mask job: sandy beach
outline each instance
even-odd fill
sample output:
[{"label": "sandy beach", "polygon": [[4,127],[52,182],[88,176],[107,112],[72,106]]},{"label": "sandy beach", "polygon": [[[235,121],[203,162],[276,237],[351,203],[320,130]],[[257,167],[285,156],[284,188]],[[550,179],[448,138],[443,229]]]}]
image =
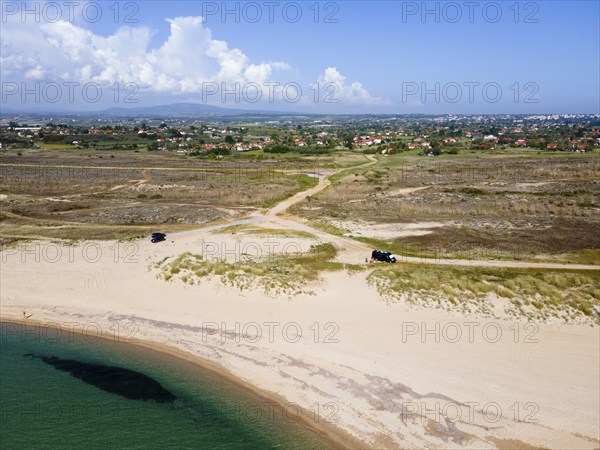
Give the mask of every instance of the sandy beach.
[{"label": "sandy beach", "polygon": [[[350,274],[343,271],[327,273],[305,295],[267,295],[260,288],[236,289],[214,279],[193,285],[161,279],[155,264],[167,257],[184,253],[224,249],[228,259],[238,259],[251,242],[257,249],[273,238],[198,231],[170,237],[164,242],[89,242],[73,245],[36,241],[3,250],[1,265],[1,318],[21,321],[25,311],[30,335],[39,323],[79,330],[90,336],[131,341],[160,348],[204,364],[281,403],[302,408],[295,418],[327,431],[340,447],[399,448],[599,448],[598,432],[600,400],[600,331],[596,325],[534,324],[508,319],[490,319],[384,301],[366,281],[368,271]],[[311,239],[277,238],[281,246],[307,248]]]},{"label": "sandy beach", "polygon": [[175,0],[90,2],[2,1],[0,136],[0,449],[410,450],[600,450],[600,33],[600,0],[454,2],[396,1],[205,2]]}]

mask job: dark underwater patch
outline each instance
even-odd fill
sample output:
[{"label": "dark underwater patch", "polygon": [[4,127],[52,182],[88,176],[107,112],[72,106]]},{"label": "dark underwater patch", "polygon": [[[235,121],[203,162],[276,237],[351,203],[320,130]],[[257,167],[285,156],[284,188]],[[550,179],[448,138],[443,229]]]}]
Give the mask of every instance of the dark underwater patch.
[{"label": "dark underwater patch", "polygon": [[113,393],[132,400],[151,400],[161,404],[174,401],[177,397],[155,380],[141,373],[120,367],[86,363],[74,360],[63,359],[53,356],[40,356],[28,354],[26,356],[36,357],[58,370],[67,372],[76,378],[105,391]]}]

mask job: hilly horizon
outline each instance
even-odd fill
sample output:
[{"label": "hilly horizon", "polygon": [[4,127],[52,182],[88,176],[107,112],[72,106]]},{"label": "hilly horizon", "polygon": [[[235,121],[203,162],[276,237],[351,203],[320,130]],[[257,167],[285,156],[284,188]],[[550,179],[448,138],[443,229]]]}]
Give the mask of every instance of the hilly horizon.
[{"label": "hilly horizon", "polygon": [[252,114],[276,114],[297,115],[302,113],[280,111],[236,109],[203,104],[199,103],[183,102],[148,106],[120,107],[113,107],[101,110],[93,111],[71,111],[62,109],[40,108],[36,110],[28,109],[3,108],[2,114],[13,113],[42,113],[79,114],[89,115],[91,114],[114,115],[159,115],[174,116],[183,115],[187,116],[192,115],[229,115]]}]

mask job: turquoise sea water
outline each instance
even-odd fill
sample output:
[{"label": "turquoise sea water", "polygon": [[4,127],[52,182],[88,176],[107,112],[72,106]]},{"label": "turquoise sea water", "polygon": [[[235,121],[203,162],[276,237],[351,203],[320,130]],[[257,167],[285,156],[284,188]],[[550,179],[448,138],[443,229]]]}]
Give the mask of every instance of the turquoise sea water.
[{"label": "turquoise sea water", "polygon": [[[303,413],[306,420],[314,420],[291,404],[281,407],[221,378],[216,374],[183,360],[137,346],[92,338],[33,325],[26,329],[17,324],[1,323],[0,352],[0,449],[128,448],[133,449],[201,448],[206,449],[320,449],[331,448],[328,442],[315,432],[299,424],[296,419]],[[65,360],[127,369],[150,377],[175,396],[175,400],[161,403],[150,400],[131,400],[115,393],[105,391],[42,360],[51,356]]]}]

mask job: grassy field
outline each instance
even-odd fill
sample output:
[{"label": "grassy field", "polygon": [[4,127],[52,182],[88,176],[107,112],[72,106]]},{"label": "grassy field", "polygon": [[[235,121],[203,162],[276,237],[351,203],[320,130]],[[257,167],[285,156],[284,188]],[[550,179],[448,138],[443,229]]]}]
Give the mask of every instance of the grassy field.
[{"label": "grassy field", "polygon": [[[600,264],[600,168],[598,155],[560,154],[543,157],[529,150],[468,153],[430,158],[408,152],[387,157],[377,156],[377,164],[359,167],[367,161],[361,151],[341,151],[339,155],[305,156],[295,154],[240,156],[216,160],[169,152],[28,149],[3,152],[0,158],[0,179],[3,189],[0,198],[0,243],[7,246],[19,240],[48,239],[77,241],[91,239],[134,239],[158,230],[168,233],[261,212],[285,198],[316,185],[324,167],[346,168],[330,178],[332,186],[292,207],[290,211],[321,230],[360,241],[402,255],[426,258],[539,261]],[[386,300],[480,313],[490,316],[506,314],[530,320],[588,321],[597,324],[600,316],[598,274],[591,272],[463,268],[402,264],[374,269],[367,278]],[[337,250],[330,244],[317,244],[305,255],[235,262],[205,260],[189,252],[163,261],[155,267],[163,279],[194,284],[213,277],[239,289],[258,286],[269,295],[310,293],[310,286],[318,283],[324,270],[364,270],[364,266],[353,266],[332,262]],[[310,233],[287,230],[271,230],[247,225],[230,227],[218,232],[265,237],[315,239]],[[393,234],[407,225],[416,226],[417,233]]]},{"label": "grassy field", "polygon": [[74,145],[70,144],[62,144],[64,143],[55,144],[45,143],[41,141],[40,141],[35,144],[38,146],[42,149],[45,150],[70,150],[78,148]]},{"label": "grassy field", "polygon": [[[599,264],[600,260],[600,160],[597,154],[554,153],[541,156],[538,151],[520,149],[447,155],[431,158],[404,153],[387,157],[378,156],[378,164],[341,171],[331,177],[332,187],[293,207],[290,212],[308,219],[325,231],[353,237],[376,247],[383,247],[400,254],[430,258],[442,257],[484,259],[490,258]],[[324,156],[284,154],[268,156],[270,160],[256,160],[240,156],[218,161],[192,157],[172,152],[101,151],[76,149],[56,151],[32,149],[2,152],[0,171],[2,186],[0,229],[6,242],[22,236],[102,238],[129,237],[158,226],[165,230],[178,229],[242,216],[273,205],[285,198],[316,185],[317,179],[307,174],[333,166],[340,168],[357,166],[366,160],[360,151],[344,151]],[[441,226],[420,235],[386,236],[355,233],[355,224],[417,224],[437,221]]]},{"label": "grassy field", "polygon": [[592,272],[540,270],[494,269],[471,268],[452,266],[446,267],[403,264],[398,266],[377,269],[370,273],[368,280],[371,285],[375,286],[383,297],[389,301],[405,301],[413,304],[439,307],[444,309],[483,314],[494,317],[502,317],[505,313],[517,318],[535,320],[559,319],[566,322],[586,321],[600,325],[600,274]]},{"label": "grassy field", "polygon": [[94,150],[18,150],[3,152],[0,158],[0,179],[2,186],[0,229],[3,244],[29,238],[101,239],[128,238],[160,229],[167,231],[189,228],[211,222],[241,217],[262,208],[267,208],[299,191],[307,189],[317,183],[317,179],[306,174],[319,170],[312,158],[302,163],[276,159],[262,161],[248,161],[236,158],[224,160],[208,160],[171,152],[152,152],[118,151],[108,153]]},{"label": "grassy field", "polygon": [[[349,170],[332,177],[333,187],[294,207],[290,211],[338,234],[351,235],[377,247],[385,247],[395,252],[412,256],[469,258],[473,255],[494,255],[494,258],[600,264],[600,161],[598,154],[557,154],[540,158],[537,153],[525,150],[510,150],[494,155],[482,152],[472,155],[453,155],[438,157],[411,156],[404,153],[387,157],[380,156],[377,165]],[[396,237],[391,232],[389,237],[361,235],[353,231],[357,224],[397,224],[399,230],[404,224],[439,223],[438,227],[420,235]]]},{"label": "grassy field", "polygon": [[317,239],[314,235],[306,231],[260,228],[253,227],[249,225],[234,225],[232,226],[215,230],[212,234],[231,233],[229,234],[256,235],[268,236],[285,237],[295,237],[313,239]]},{"label": "grassy field", "polygon": [[177,280],[190,284],[199,284],[213,277],[218,277],[219,281],[225,284],[241,290],[258,287],[262,289],[266,295],[283,295],[292,296],[300,294],[311,294],[310,285],[320,281],[322,272],[330,270],[358,270],[357,267],[331,262],[336,255],[336,248],[332,244],[326,243],[312,245],[308,252],[294,257],[287,255],[271,255],[260,260],[247,259],[247,261],[229,262],[220,259],[206,260],[200,255],[185,253],[173,258],[168,258],[156,264],[154,268],[159,270],[159,276],[167,281]]}]

